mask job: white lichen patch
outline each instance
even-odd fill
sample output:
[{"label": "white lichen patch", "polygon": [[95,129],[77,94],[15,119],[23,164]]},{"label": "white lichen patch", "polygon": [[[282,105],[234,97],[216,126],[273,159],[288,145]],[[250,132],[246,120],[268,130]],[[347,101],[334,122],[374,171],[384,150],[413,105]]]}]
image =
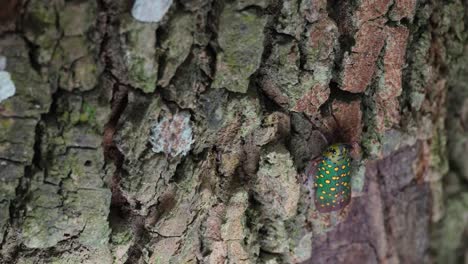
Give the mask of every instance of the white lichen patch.
[{"label": "white lichen patch", "polygon": [[167,12],[172,4],[172,0],[136,0],[134,4],[131,12],[133,17],[137,20],[143,22],[159,22]]},{"label": "white lichen patch", "polygon": [[193,142],[192,131],[190,120],[190,113],[183,111],[163,118],[158,122],[152,125],[149,140],[152,146],[152,151],[156,153],[164,153],[169,156],[174,157],[181,155],[182,156],[186,155],[190,149]]},{"label": "white lichen patch", "polygon": [[0,71],[0,102],[14,95],[16,91],[15,85],[14,84],[9,73],[5,71]]}]

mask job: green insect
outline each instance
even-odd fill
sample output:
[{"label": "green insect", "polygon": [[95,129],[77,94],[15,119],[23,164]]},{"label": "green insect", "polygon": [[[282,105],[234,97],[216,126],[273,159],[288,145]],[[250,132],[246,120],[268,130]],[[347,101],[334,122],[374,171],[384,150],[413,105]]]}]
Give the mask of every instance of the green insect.
[{"label": "green insect", "polygon": [[313,177],[314,187],[315,192],[314,196],[314,200],[317,210],[322,213],[334,211],[344,208],[345,206],[349,204],[351,197],[351,155],[350,157],[351,146],[346,144],[333,144],[326,149],[316,163],[315,168],[308,177]]}]

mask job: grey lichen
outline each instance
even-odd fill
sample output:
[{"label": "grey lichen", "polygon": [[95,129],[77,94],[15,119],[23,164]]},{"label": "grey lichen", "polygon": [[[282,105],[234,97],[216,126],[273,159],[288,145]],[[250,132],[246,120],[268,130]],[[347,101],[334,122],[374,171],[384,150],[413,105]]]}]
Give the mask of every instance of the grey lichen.
[{"label": "grey lichen", "polygon": [[248,88],[250,76],[256,71],[260,64],[261,58],[263,52],[264,36],[263,32],[266,22],[266,18],[257,16],[256,14],[246,11],[237,12],[233,5],[227,5],[221,15],[219,29],[219,45],[222,50],[219,54],[217,59],[216,74],[212,87],[217,88],[225,88],[230,91],[242,93],[246,92]]},{"label": "grey lichen", "polygon": [[33,1],[27,4],[27,12],[24,18],[24,35],[28,40],[38,46],[37,55],[36,53],[37,61],[41,64],[47,64],[53,56],[54,48],[57,42],[60,37],[60,33],[56,26],[57,18],[56,7],[56,3],[50,3],[50,1]]},{"label": "grey lichen", "polygon": [[468,165],[466,162],[466,154],[468,150],[468,138],[461,133],[453,133],[454,142],[450,142],[450,149],[449,158],[452,163],[453,169],[457,170],[458,174],[464,179],[468,179]]},{"label": "grey lichen", "polygon": [[192,128],[190,122],[190,116],[189,112],[183,111],[172,115],[166,116],[161,119],[161,121],[155,123],[151,128],[151,134],[149,140],[152,146],[152,151],[156,153],[164,153],[172,157],[181,156],[185,156],[191,148],[191,144],[193,143]]},{"label": "grey lichen", "polygon": [[276,31],[283,34],[287,34],[296,38],[300,38],[300,35],[303,30],[303,26],[302,19],[299,12],[299,5],[300,1],[294,0],[296,1],[283,1],[280,15],[278,16],[278,20],[275,26]]},{"label": "grey lichen", "polygon": [[31,65],[28,51],[25,40],[17,36],[7,36],[2,41],[2,46],[0,46],[0,54],[6,57],[7,63],[7,69],[16,88],[15,96],[11,97],[7,100],[2,102],[3,113],[10,115],[28,117],[36,117],[48,111],[51,101],[51,89],[47,82],[39,75]]},{"label": "grey lichen", "polygon": [[295,42],[288,42],[286,43],[279,43],[272,48],[271,57],[269,58],[270,70],[271,73],[269,77],[290,100],[290,101],[294,102],[302,96],[304,92],[303,90],[308,90],[311,86],[304,88],[299,83],[299,75],[298,77],[299,69],[299,48]]},{"label": "grey lichen", "polygon": [[456,252],[461,252],[464,244],[463,242],[463,230],[466,230],[468,226],[467,223],[468,216],[467,212],[468,204],[468,193],[464,192],[458,196],[450,199],[447,202],[446,216],[439,225],[434,235],[435,242],[433,246],[438,248],[439,255],[437,257],[437,263],[458,263],[461,259],[460,254],[453,254]]},{"label": "grey lichen", "polygon": [[257,174],[257,181],[255,188],[259,201],[263,204],[268,205],[270,214],[274,214],[284,219],[289,219],[295,215],[299,198],[299,191],[300,187],[296,179],[297,177],[297,173],[293,165],[293,163],[290,153],[281,145],[277,145],[267,149],[261,156],[259,167]]},{"label": "grey lichen", "polygon": [[58,12],[60,24],[61,27],[65,36],[82,36],[86,34],[95,22],[96,13],[97,9],[97,3],[94,1],[77,1],[75,2],[67,2],[64,6],[60,6]]},{"label": "grey lichen", "polygon": [[[80,243],[92,248],[99,247],[107,243],[110,231],[107,221],[111,196],[110,190],[102,187],[103,183],[100,177],[100,169],[103,165],[101,153],[93,149],[70,148],[66,154],[54,156],[52,160],[48,161],[48,175],[40,174],[34,175],[31,184],[31,189],[21,233],[25,245],[29,248],[43,248],[52,247],[61,241],[77,236]],[[53,144],[48,147],[52,148]]]},{"label": "grey lichen", "polygon": [[4,202],[0,202],[0,242],[4,241],[3,240],[4,234],[4,229],[7,224],[10,217],[9,211],[10,203],[9,201],[2,201]]},{"label": "grey lichen", "polygon": [[94,60],[91,56],[85,56],[73,62],[70,67],[66,66],[67,70],[60,72],[60,84],[61,88],[71,91],[75,89],[82,91],[86,91],[91,90],[97,86],[98,80],[98,76],[100,71],[97,67]]},{"label": "grey lichen", "polygon": [[6,69],[7,61],[6,57],[1,55],[0,56],[0,71],[4,71]]},{"label": "grey lichen", "polygon": [[172,78],[175,74],[177,69],[186,59],[190,52],[193,41],[193,37],[194,25],[195,22],[193,17],[188,14],[183,14],[185,15],[178,16],[173,19],[168,30],[170,32],[168,38],[161,44],[166,51],[166,56],[165,67],[162,73],[161,81],[160,79],[158,83],[163,86],[167,86]]},{"label": "grey lichen", "polygon": [[148,93],[155,91],[158,74],[158,53],[155,47],[157,38],[156,37],[156,33],[157,25],[151,24],[139,23],[128,16],[126,16],[122,19],[122,23],[120,29],[120,41],[122,46],[125,51],[124,58],[124,62],[128,72],[128,80],[131,85],[141,89],[143,91]]}]

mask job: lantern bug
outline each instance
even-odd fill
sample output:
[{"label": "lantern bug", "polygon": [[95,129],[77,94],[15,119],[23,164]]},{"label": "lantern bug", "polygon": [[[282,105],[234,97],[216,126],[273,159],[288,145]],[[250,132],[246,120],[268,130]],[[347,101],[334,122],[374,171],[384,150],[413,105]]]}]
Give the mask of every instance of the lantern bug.
[{"label": "lantern bug", "polygon": [[309,187],[313,183],[314,194],[313,199],[317,210],[322,213],[334,211],[344,208],[350,202],[351,196],[351,157],[350,153],[352,148],[351,145],[345,144],[332,144],[323,152],[319,158],[311,162],[311,167],[307,173]]},{"label": "lantern bug", "polygon": [[[344,143],[338,143],[328,144],[329,140],[323,133],[319,131],[324,140],[328,145],[322,153],[308,164],[306,171],[306,185],[310,192],[316,208],[319,212],[324,213],[340,210],[348,205],[351,199],[351,184],[352,162],[353,158],[360,149],[359,145],[356,141],[350,144]],[[344,130],[337,127],[328,130],[335,131],[344,132]],[[330,109],[331,116],[338,127],[338,122]],[[338,141],[348,141],[342,134]],[[336,142],[336,136],[331,138],[335,139],[331,142]]]}]

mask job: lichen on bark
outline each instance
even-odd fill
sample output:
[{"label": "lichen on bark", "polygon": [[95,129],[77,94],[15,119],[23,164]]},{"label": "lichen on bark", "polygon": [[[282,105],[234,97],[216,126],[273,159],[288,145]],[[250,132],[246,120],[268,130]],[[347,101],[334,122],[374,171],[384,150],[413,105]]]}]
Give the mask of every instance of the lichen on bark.
[{"label": "lichen on bark", "polygon": [[[441,1],[390,0],[370,1],[300,0],[282,1],[224,0],[175,1],[155,23],[132,17],[132,2],[107,0],[91,1],[32,0],[10,2],[0,13],[0,71],[8,71],[17,91],[0,102],[0,263],[330,263],[431,262],[457,263],[466,258],[466,194],[467,168],[463,159],[467,152],[466,127],[468,120],[465,17],[466,5],[459,0]],[[362,147],[354,162],[351,203],[341,211],[323,214],[315,210],[303,172],[327,145],[339,142]]]},{"label": "lichen on bark", "polygon": [[216,75],[212,85],[215,88],[224,88],[230,91],[244,93],[248,90],[250,77],[259,67],[264,46],[263,44],[264,40],[263,34],[266,18],[248,10],[237,10],[234,4],[227,3],[223,9],[219,21],[218,39],[220,51],[217,55],[216,71]]}]

